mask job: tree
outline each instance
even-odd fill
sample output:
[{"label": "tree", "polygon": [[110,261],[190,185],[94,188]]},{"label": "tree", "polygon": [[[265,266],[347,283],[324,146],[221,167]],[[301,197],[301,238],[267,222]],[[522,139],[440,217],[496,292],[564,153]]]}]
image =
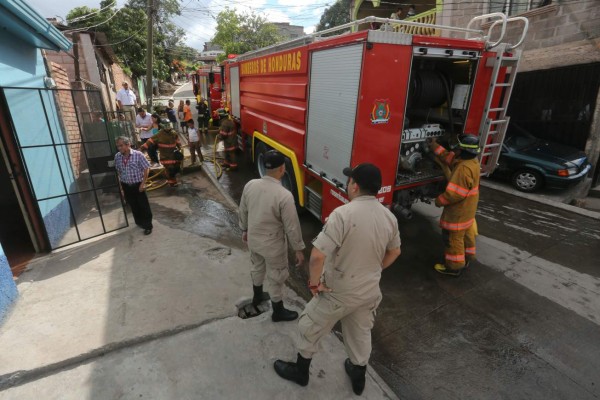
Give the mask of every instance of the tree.
[{"label": "tree", "polygon": [[325,9],[321,17],[319,22],[316,27],[316,31],[322,31],[328,29],[351,22],[350,13],[351,0],[337,0],[333,5]]},{"label": "tree", "polygon": [[[146,0],[129,0],[125,6],[118,9],[114,0],[103,0],[100,4],[101,11],[87,7],[76,7],[67,14],[67,21],[71,29],[84,28],[88,31],[105,33],[115,53],[126,70],[136,77],[145,75],[147,50],[146,42],[147,34],[146,26],[147,22]],[[156,11],[153,15],[155,19],[154,30],[154,54],[153,65],[154,75],[159,79],[167,79],[170,75],[172,61],[177,58],[192,61],[198,60],[198,52],[184,45],[185,32],[169,21],[169,17],[180,14],[180,8],[177,0],[155,0]],[[98,12],[91,16],[79,19],[78,18],[94,12]]]},{"label": "tree", "polygon": [[221,46],[226,53],[219,58],[221,60],[230,54],[241,54],[277,43],[281,39],[275,26],[267,22],[266,18],[258,15],[253,12],[249,13],[238,14],[234,9],[226,8],[218,14],[216,32],[212,40],[212,42]]}]

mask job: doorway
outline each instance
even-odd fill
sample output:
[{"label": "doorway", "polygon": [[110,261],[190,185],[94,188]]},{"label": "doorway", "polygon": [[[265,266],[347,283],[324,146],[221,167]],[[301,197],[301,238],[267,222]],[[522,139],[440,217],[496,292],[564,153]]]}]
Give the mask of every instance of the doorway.
[{"label": "doorway", "polygon": [[3,147],[0,152],[0,189],[0,214],[2,217],[2,222],[0,225],[0,243],[8,260],[13,276],[18,277],[25,269],[30,260],[35,256],[36,252],[24,217],[19,199],[12,181],[12,172],[8,170],[8,164],[6,157],[6,153]]}]

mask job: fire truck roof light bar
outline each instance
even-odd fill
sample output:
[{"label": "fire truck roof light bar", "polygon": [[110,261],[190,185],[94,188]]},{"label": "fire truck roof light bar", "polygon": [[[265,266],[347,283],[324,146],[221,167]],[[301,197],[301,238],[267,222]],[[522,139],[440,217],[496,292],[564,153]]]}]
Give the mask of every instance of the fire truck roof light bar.
[{"label": "fire truck roof light bar", "polygon": [[[280,43],[245,53],[237,57],[234,61],[241,61],[261,53],[268,53],[286,49],[293,45],[299,45],[311,43],[314,39],[320,39],[322,35],[360,26],[360,25],[373,23],[390,24],[404,26],[412,26],[452,31],[463,32],[469,34],[477,34],[482,39],[487,40],[487,36],[484,36],[484,31],[481,29],[471,29],[470,26],[473,20],[469,24],[467,28],[454,27],[443,25],[429,24],[370,16],[363,19],[354,21],[335,27],[307,35],[303,37],[294,39],[286,42]],[[478,19],[503,16],[504,26],[505,31],[506,17],[503,13],[493,13],[482,16],[473,18]]]}]

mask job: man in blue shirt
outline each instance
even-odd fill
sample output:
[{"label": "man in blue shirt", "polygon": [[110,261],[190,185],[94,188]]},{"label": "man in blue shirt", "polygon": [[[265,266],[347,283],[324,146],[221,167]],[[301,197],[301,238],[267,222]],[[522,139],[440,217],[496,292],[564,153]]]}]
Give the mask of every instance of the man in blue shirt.
[{"label": "man in blue shirt", "polygon": [[118,137],[116,140],[116,145],[119,152],[115,156],[115,165],[118,175],[122,194],[125,198],[126,202],[130,205],[136,225],[144,229],[144,234],[148,235],[152,233],[152,214],[146,192],[146,182],[149,173],[150,165],[144,154],[131,148],[130,140],[126,137]]}]

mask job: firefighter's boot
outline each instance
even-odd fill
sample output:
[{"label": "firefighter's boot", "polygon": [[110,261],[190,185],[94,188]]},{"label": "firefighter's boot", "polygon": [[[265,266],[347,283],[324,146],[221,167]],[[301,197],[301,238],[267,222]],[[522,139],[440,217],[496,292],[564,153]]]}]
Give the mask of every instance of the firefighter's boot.
[{"label": "firefighter's boot", "polygon": [[439,273],[456,277],[460,276],[462,272],[462,269],[452,269],[447,267],[443,264],[435,264],[434,269]]},{"label": "firefighter's boot", "polygon": [[366,366],[361,366],[355,365],[347,358],[344,364],[345,370],[347,374],[350,378],[352,385],[353,392],[357,395],[361,395],[364,389],[365,385]]},{"label": "firefighter's boot", "polygon": [[263,301],[266,301],[270,299],[269,293],[263,292],[263,286],[261,285],[257,286],[253,284],[253,298],[252,303],[254,307],[258,307]]},{"label": "firefighter's boot", "polygon": [[289,380],[303,386],[307,386],[309,379],[309,368],[312,359],[302,357],[299,353],[297,356],[297,362],[287,362],[280,360],[276,360],[274,364],[274,368],[277,374],[284,379]]},{"label": "firefighter's boot", "polygon": [[272,302],[273,313],[272,314],[272,322],[288,321],[292,321],[298,318],[298,313],[294,311],[286,309],[283,304],[283,300],[278,302]]}]

